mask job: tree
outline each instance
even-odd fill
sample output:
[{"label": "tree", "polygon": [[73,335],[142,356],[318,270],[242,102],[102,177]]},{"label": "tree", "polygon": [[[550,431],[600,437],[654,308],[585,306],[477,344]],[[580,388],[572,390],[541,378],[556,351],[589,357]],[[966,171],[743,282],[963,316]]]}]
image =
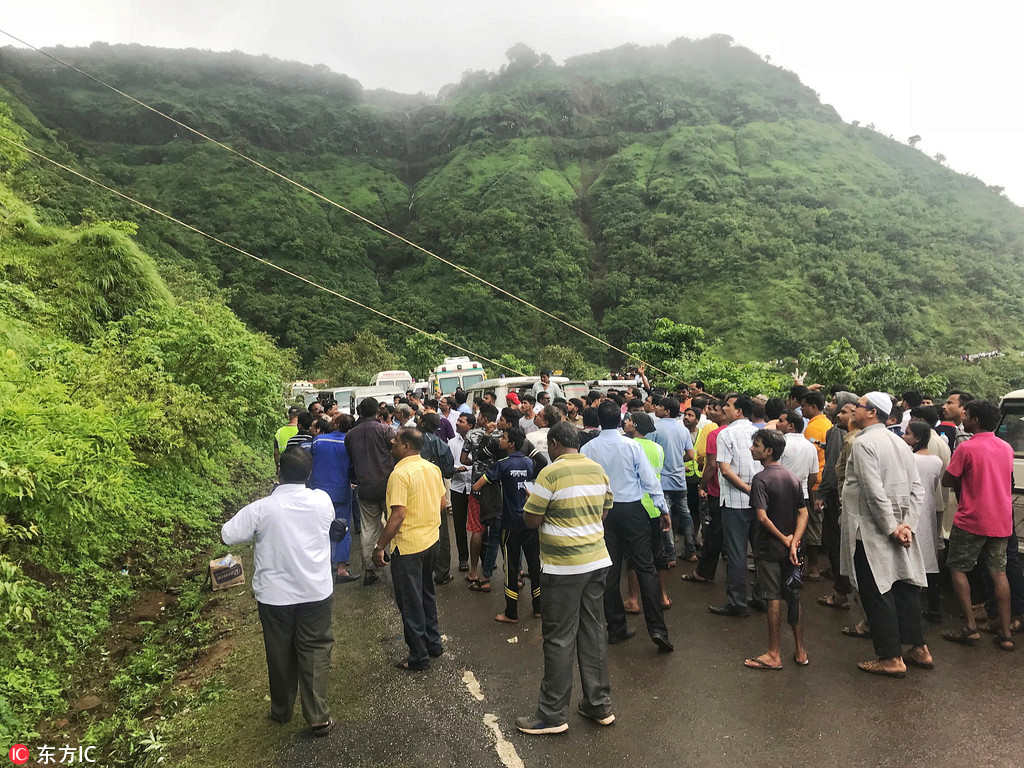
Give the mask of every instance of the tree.
[{"label": "tree", "polygon": [[537,65],[541,59],[534,50],[525,44],[520,42],[514,45],[507,50],[505,54],[509,61],[508,69],[527,69]]},{"label": "tree", "polygon": [[946,162],[946,158],[947,159],[945,155],[940,152],[934,155],[934,159],[941,164]]},{"label": "tree", "polygon": [[916,146],[923,138],[919,135],[915,134],[908,138],[908,143],[911,148],[915,148]]},{"label": "tree", "polygon": [[[404,348],[403,357],[405,368],[416,378],[425,379],[437,365],[441,364],[445,356],[453,354],[453,348],[448,345],[419,333],[414,333],[405,337],[403,344]],[[442,331],[435,334],[442,338],[448,338]]]},{"label": "tree", "polygon": [[327,379],[333,386],[367,385],[371,377],[377,372],[394,368],[398,363],[398,356],[387,348],[385,340],[369,331],[358,331],[353,341],[330,346],[317,358],[314,369],[318,375]]}]

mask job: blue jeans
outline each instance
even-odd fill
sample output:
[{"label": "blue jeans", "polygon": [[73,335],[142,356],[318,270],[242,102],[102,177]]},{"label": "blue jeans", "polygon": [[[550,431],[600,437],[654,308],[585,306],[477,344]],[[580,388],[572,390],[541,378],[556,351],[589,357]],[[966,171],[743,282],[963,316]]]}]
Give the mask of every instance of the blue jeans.
[{"label": "blue jeans", "polygon": [[[501,547],[501,518],[498,517],[486,525],[487,529],[486,536],[487,536],[486,545],[482,560],[482,575],[485,580],[490,578],[496,566],[497,555]],[[515,566],[518,572],[519,563],[517,562]]]},{"label": "blue jeans", "polygon": [[[694,522],[689,509],[686,490],[666,490],[664,492],[673,522],[673,529],[683,537],[684,543],[684,549],[681,557],[688,558],[696,553],[694,529]],[[675,547],[671,531],[666,534],[666,550],[671,560],[676,559]]]}]

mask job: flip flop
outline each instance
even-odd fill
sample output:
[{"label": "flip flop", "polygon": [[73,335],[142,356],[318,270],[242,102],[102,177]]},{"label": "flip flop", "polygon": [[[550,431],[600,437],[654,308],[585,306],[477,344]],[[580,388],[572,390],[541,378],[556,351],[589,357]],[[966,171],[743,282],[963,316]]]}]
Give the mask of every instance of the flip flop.
[{"label": "flip flop", "polygon": [[793,660],[797,665],[804,667],[808,666],[810,662],[809,657],[805,658],[802,662],[798,660],[794,653]]},{"label": "flip flop", "polygon": [[474,591],[489,593],[493,590],[492,589],[489,580],[485,582],[483,581],[478,581],[474,583],[470,584],[469,590]]},{"label": "flip flop", "polygon": [[472,578],[468,576],[465,576],[464,578],[466,582],[470,583],[471,584],[476,584],[480,583],[480,580],[476,578]]},{"label": "flip flop", "polygon": [[709,584],[713,583],[712,581],[698,576],[694,571],[690,573],[684,574],[681,576],[681,580],[687,582],[699,584]]},{"label": "flip flop", "polygon": [[871,635],[870,631],[861,631],[857,625],[843,627],[841,631],[843,635],[851,637],[870,639]]},{"label": "flip flop", "polygon": [[832,595],[824,596],[817,599],[818,604],[827,607],[839,610],[849,611],[851,608],[850,601],[839,603],[835,601],[835,594]]},{"label": "flip flop", "polygon": [[759,659],[755,658],[753,659],[746,659],[743,663],[746,668],[758,670],[768,670],[777,671],[783,669],[783,665],[773,666]]},{"label": "flip flop", "polygon": [[857,663],[859,668],[866,673],[896,678],[906,678],[906,670],[888,670],[882,667],[879,660],[874,660],[870,661]]}]

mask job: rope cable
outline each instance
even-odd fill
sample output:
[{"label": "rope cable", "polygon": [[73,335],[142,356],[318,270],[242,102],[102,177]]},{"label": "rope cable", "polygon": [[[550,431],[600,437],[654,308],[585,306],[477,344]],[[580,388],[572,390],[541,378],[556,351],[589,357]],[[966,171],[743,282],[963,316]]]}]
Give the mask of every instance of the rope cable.
[{"label": "rope cable", "polygon": [[259,168],[388,235],[458,271],[500,293],[625,356],[641,363],[646,367],[663,374],[671,380],[681,381],[670,373],[647,362],[638,356],[620,348],[603,339],[500,287],[460,265],[432,252],[428,249],[388,229],[384,226],[340,204],[324,195],[218,140],[186,124],[66,61],[0,28],[1,33],[52,60],[74,71],[99,85],[164,118],[201,138],[214,144]]},{"label": "rope cable", "polygon": [[440,342],[495,366],[512,372],[520,376],[525,376],[523,372],[490,359],[452,341],[419,328],[338,292],[330,288],[225,241],[177,218],[100,182],[25,145],[1,134],[0,139],[21,149],[117,196],[181,226],[212,241],[325,292],[434,340]]}]

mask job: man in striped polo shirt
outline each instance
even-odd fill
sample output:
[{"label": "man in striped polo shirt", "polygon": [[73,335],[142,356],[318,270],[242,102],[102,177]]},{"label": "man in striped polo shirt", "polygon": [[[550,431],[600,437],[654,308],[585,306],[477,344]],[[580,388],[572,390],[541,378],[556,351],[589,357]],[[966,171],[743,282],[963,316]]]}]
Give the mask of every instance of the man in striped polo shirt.
[{"label": "man in striped polo shirt", "polygon": [[615,718],[611,712],[609,675],[607,670],[604,601],[605,584],[611,560],[604,542],[604,519],[614,502],[608,477],[600,465],[579,453],[580,431],[564,421],[552,426],[547,436],[547,449],[553,462],[540,472],[524,509],[524,525],[539,529],[543,597],[541,608],[545,670],[536,714],[516,719],[516,727],[525,734],[557,734],[568,730],[567,713],[572,688],[574,658],[578,660],[584,698],[577,708],[578,713],[602,725],[611,725]]}]

